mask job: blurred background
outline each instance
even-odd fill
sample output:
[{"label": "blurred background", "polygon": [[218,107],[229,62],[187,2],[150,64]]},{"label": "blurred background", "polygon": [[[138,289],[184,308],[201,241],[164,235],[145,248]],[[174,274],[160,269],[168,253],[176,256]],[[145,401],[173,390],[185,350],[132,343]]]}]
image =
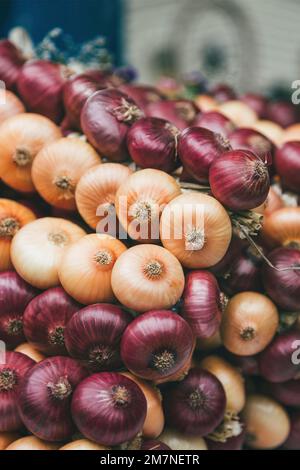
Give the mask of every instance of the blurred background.
[{"label": "blurred background", "polygon": [[239,91],[275,91],[281,88],[290,88],[292,81],[300,77],[300,30],[298,25],[300,14],[300,0],[116,0],[0,0],[0,33],[3,38],[13,26],[20,25],[27,29],[35,42],[41,41],[48,31],[55,27],[60,27],[78,42],[86,41],[100,34],[106,38],[106,46],[113,56],[113,60],[116,65],[131,63],[138,69],[141,82],[154,82],[162,75],[181,76],[183,72],[199,70],[213,83],[222,81],[231,84]]}]

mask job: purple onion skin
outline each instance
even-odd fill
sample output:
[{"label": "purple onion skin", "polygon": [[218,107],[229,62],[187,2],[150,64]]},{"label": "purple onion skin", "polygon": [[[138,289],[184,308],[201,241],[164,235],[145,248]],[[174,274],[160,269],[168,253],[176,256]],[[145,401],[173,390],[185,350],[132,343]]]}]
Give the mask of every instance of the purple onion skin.
[{"label": "purple onion skin", "polygon": [[234,211],[248,210],[259,206],[266,200],[270,186],[269,176],[266,165],[252,152],[245,150],[233,150],[222,154],[219,158],[214,160],[210,167],[209,174],[209,181],[212,193],[216,199],[228,208]]},{"label": "purple onion skin", "polygon": [[271,343],[267,347],[259,356],[258,361],[261,376],[270,382],[279,383],[288,381],[297,377],[300,372],[300,366],[299,362],[300,352],[296,352],[300,350],[300,332],[295,330],[284,333],[279,336],[275,337]]},{"label": "purple onion skin", "polygon": [[233,122],[220,112],[216,111],[206,112],[201,114],[199,113],[194,121],[193,126],[198,126],[209,130],[215,133],[220,134],[225,137],[228,138],[231,133],[235,130],[235,126]]},{"label": "purple onion skin", "polygon": [[128,159],[128,154],[126,142],[127,133],[131,122],[124,120],[125,116],[120,110],[126,102],[131,106],[136,106],[135,102],[125,94],[116,89],[108,89],[99,91],[90,96],[83,107],[81,114],[81,127],[91,144],[99,151],[101,155],[105,156],[111,160],[117,162]]},{"label": "purple onion skin", "polygon": [[8,271],[0,273],[0,339],[5,342],[7,348],[11,349],[25,341],[25,338],[23,330],[23,313],[28,304],[38,292],[38,291],[25,282],[16,272]]},{"label": "purple onion skin", "polygon": [[27,307],[24,313],[24,333],[27,340],[37,349],[47,355],[68,355],[64,341],[64,331],[68,322],[72,317],[82,306],[76,302],[60,287],[56,287],[47,290],[32,300]]},{"label": "purple onion skin", "polygon": [[300,407],[300,379],[297,380],[293,379],[286,382],[281,383],[277,383],[267,384],[267,389],[271,396],[275,399],[281,403],[286,406],[291,406]]},{"label": "purple onion skin", "polygon": [[63,88],[65,81],[63,74],[63,69],[61,65],[44,60],[33,60],[24,65],[18,77],[18,92],[27,109],[32,112],[41,114],[58,123],[62,120],[64,112],[63,101]]},{"label": "purple onion skin", "polygon": [[267,111],[267,118],[275,122],[284,128],[285,128],[299,121],[299,113],[296,105],[290,102],[278,101],[279,102],[269,103]]},{"label": "purple onion skin", "polygon": [[259,374],[258,360],[257,356],[238,356],[232,353],[226,351],[226,356],[231,363],[240,370],[243,375],[250,376],[258,376]]},{"label": "purple onion skin", "polygon": [[21,53],[11,41],[6,39],[0,41],[0,79],[4,82],[7,89],[16,92],[17,90],[17,84],[18,78],[25,60]]},{"label": "purple onion skin", "polygon": [[211,373],[202,369],[197,368],[193,368],[183,380],[172,384],[163,397],[163,402],[165,413],[166,421],[169,426],[189,435],[194,435],[205,436],[213,431],[223,421],[226,405],[226,396],[221,382]]},{"label": "purple onion skin", "polygon": [[107,88],[109,86],[108,79],[102,71],[96,70],[90,70],[71,78],[65,83],[63,91],[63,98],[67,116],[70,127],[81,131],[80,121],[80,117],[82,109],[87,99],[94,93],[99,90]]},{"label": "purple onion skin", "polygon": [[300,193],[300,142],[296,141],[291,141],[286,143],[276,151],[275,158],[275,167],[277,172],[280,177],[283,187],[291,191],[296,191],[294,192]]},{"label": "purple onion skin", "polygon": [[145,112],[149,104],[154,103],[163,99],[162,94],[154,87],[143,85],[123,84],[117,88],[134,100],[137,105]]},{"label": "purple onion skin", "polygon": [[127,136],[127,143],[129,154],[135,163],[142,168],[152,168],[161,170],[170,173],[178,166],[177,151],[177,135],[179,132],[172,124],[165,120],[157,118],[146,117],[139,120],[129,129]]},{"label": "purple onion skin", "polygon": [[[6,352],[5,357],[5,363],[0,363],[0,432],[14,431],[19,429],[23,426],[18,410],[18,405],[17,405],[20,383],[25,375],[35,364],[33,360],[24,354],[17,352]],[[1,375],[11,370],[14,376],[15,384],[11,384],[11,388],[7,389],[2,385],[2,379]]]},{"label": "purple onion skin", "polygon": [[230,450],[242,450],[246,435],[246,432],[244,428],[243,431],[237,436],[232,437],[227,439],[226,442],[217,442],[212,440],[208,438],[205,439],[208,449],[209,450],[219,450],[223,451]]},{"label": "purple onion skin", "polygon": [[152,103],[147,106],[146,113],[147,116],[160,118],[169,121],[174,125],[180,130],[183,130],[189,126],[192,125],[199,112],[199,110],[196,105],[192,101],[184,99],[179,100],[165,100]]},{"label": "purple onion skin", "polygon": [[233,100],[237,98],[237,96],[235,92],[229,85],[220,83],[222,84],[220,84],[216,85],[212,90],[212,94],[217,101],[221,103],[231,100]]},{"label": "purple onion skin", "polygon": [[293,411],[290,416],[290,425],[291,423],[290,433],[288,437],[283,446],[285,449],[294,450],[300,450],[300,411]]},{"label": "purple onion skin", "polygon": [[182,311],[183,318],[188,322],[197,338],[208,338],[212,336],[218,331],[221,321],[221,313],[220,291],[217,280],[213,274],[207,271],[195,270],[187,274],[183,296]]},{"label": "purple onion skin", "polygon": [[84,360],[87,367],[95,371],[110,371],[118,369],[123,365],[120,356],[120,342],[124,331],[132,319],[131,315],[117,306],[110,304],[94,304],[80,310],[72,316],[65,330],[65,336],[66,346],[70,355],[75,358]]},{"label": "purple onion skin", "polygon": [[237,258],[233,259],[230,267],[223,278],[221,278],[220,283],[221,288],[227,295],[232,296],[240,292],[247,291],[254,291],[259,292],[262,290],[261,285],[261,268],[260,264],[245,253],[241,253]]},{"label": "purple onion skin", "polygon": [[258,156],[262,161],[267,163],[269,167],[272,163],[275,147],[273,143],[269,139],[259,132],[255,130],[248,128],[240,128],[235,130],[231,133],[229,137],[230,143],[233,149],[241,149],[248,150],[252,152]]},{"label": "purple onion skin", "polygon": [[233,262],[241,253],[244,247],[246,246],[247,242],[246,242],[235,235],[233,235],[230,244],[226,253],[222,259],[218,263],[208,269],[216,276],[222,276],[227,273],[231,266]]},{"label": "purple onion skin", "polygon": [[[121,343],[121,358],[128,369],[134,374],[148,380],[156,381],[167,380],[171,377],[180,372],[190,358],[194,348],[195,340],[192,330],[186,321],[177,314],[166,310],[156,310],[147,312],[137,317],[128,326],[123,335]],[[174,359],[174,363],[168,367],[161,369],[156,366],[154,362],[157,355],[167,351],[173,355]]]},{"label": "purple onion skin", "polygon": [[178,153],[185,169],[194,178],[201,183],[206,183],[208,180],[210,167],[215,160],[219,158],[222,153],[225,152],[231,148],[228,141],[227,143],[220,134],[216,134],[209,130],[201,127],[190,127],[185,129],[180,136],[178,144]]},{"label": "purple onion skin", "polygon": [[[300,304],[300,270],[294,270],[278,271],[270,267],[265,263],[262,270],[264,287],[267,293],[276,304],[283,309],[289,311],[298,311]],[[280,247],[268,254],[268,258],[275,267],[280,269],[292,266],[296,266],[300,267],[300,251],[297,249]]]},{"label": "purple onion skin", "polygon": [[[57,356],[55,357],[46,359],[34,366],[26,375],[21,383],[18,400],[19,413],[24,424],[29,431],[41,439],[49,441],[62,441],[71,437],[75,429],[71,414],[71,398],[75,388],[88,374],[87,370],[77,361],[67,357]],[[66,384],[64,389],[60,388],[57,393],[66,393],[58,398],[55,394],[53,386],[61,382]]]},{"label": "purple onion skin", "polygon": [[239,98],[246,104],[257,114],[260,119],[264,119],[267,117],[267,113],[268,101],[264,96],[257,94],[248,93]]},{"label": "purple onion skin", "polygon": [[141,447],[141,450],[162,451],[160,450],[171,450],[171,448],[164,443],[158,440],[144,440]]},{"label": "purple onion skin", "polygon": [[[86,437],[98,443],[105,445],[112,446],[120,444],[130,440],[136,436],[142,429],[146,416],[147,404],[145,396],[137,384],[128,378],[120,374],[116,373],[102,372],[104,373],[94,374],[82,381],[76,389],[73,396],[72,403],[72,415],[76,425],[81,433]],[[125,397],[123,402],[118,403],[114,397],[114,393],[118,393],[118,387]]]}]

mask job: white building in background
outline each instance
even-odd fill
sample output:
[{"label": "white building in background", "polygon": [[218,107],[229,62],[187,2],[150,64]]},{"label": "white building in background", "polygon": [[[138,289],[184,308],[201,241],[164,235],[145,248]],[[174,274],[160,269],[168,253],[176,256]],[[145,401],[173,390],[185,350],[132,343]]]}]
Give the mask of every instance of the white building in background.
[{"label": "white building in background", "polygon": [[275,82],[291,83],[294,79],[300,79],[300,0],[127,0],[126,39],[127,61],[139,68],[141,81],[153,82],[163,72],[169,70],[178,76],[184,72],[200,70],[214,81],[227,81],[242,91],[251,90],[262,90]]}]

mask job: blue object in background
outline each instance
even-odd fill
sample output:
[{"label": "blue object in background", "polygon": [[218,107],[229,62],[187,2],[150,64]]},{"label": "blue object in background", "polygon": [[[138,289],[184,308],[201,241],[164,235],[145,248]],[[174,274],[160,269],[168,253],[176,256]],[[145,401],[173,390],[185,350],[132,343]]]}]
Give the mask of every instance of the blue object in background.
[{"label": "blue object in background", "polygon": [[123,0],[0,0],[0,38],[6,37],[10,29],[16,26],[21,26],[25,28],[32,38],[35,44],[41,41],[48,32],[57,27],[61,28],[66,33],[72,36],[75,43],[81,43],[92,39],[96,36],[103,36],[106,40],[106,47],[113,57],[113,62],[117,65],[122,64],[122,46],[123,42],[122,29]]}]

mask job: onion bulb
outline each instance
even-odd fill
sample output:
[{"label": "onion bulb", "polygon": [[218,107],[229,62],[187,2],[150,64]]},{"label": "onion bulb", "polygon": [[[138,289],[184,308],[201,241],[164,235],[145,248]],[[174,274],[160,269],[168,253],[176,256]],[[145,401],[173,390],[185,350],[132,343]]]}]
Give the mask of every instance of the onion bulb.
[{"label": "onion bulb", "polygon": [[160,436],[160,440],[167,445],[173,450],[207,450],[207,446],[204,439],[198,436],[190,436],[173,429],[166,428]]},{"label": "onion bulb", "polygon": [[1,156],[0,163],[0,176],[6,184],[19,191],[26,192],[32,192],[35,190],[31,176],[31,168],[33,160],[43,146],[61,137],[61,133],[58,127],[51,121],[47,118],[37,114],[23,113],[12,117],[6,120],[0,127],[0,152]]},{"label": "onion bulb", "polygon": [[288,415],[282,406],[272,399],[262,395],[249,395],[244,409],[242,415],[246,428],[246,441],[249,447],[256,449],[273,449],[280,446],[288,437],[290,429],[290,423]]},{"label": "onion bulb", "polygon": [[32,166],[32,179],[37,191],[49,204],[62,209],[76,210],[75,195],[76,185],[83,174],[88,170],[101,162],[100,158],[91,145],[77,138],[62,138],[48,145],[41,150],[36,157]]},{"label": "onion bulb", "polygon": [[11,443],[5,450],[10,451],[23,451],[27,450],[32,451],[40,451],[44,450],[45,451],[56,450],[59,448],[59,444],[51,442],[44,441],[35,436],[31,435],[24,437],[20,438]]},{"label": "onion bulb", "polygon": [[281,147],[277,151],[275,155],[275,165],[277,173],[280,177],[280,181],[283,187],[289,189],[287,190],[294,191],[300,193],[300,142],[295,141],[291,141],[286,143]]},{"label": "onion bulb", "polygon": [[165,208],[162,214],[160,227],[161,239],[164,247],[177,257],[184,267],[193,268],[206,268],[214,265],[223,258],[229,246],[232,234],[232,229],[230,219],[227,213],[221,204],[215,199],[205,194],[197,193],[186,193],[172,200]]},{"label": "onion bulb", "polygon": [[0,112],[0,124],[1,124],[7,119],[18,114],[26,112],[24,106],[17,96],[13,93],[7,90],[5,92],[5,101],[3,104],[1,101]]},{"label": "onion bulb", "polygon": [[27,342],[21,344],[14,349],[15,352],[23,353],[24,354],[36,362],[40,362],[45,359],[45,356],[37,350],[31,345]]},{"label": "onion bulb", "polygon": [[[74,243],[65,251],[59,266],[59,279],[63,287],[69,295],[82,304],[90,304],[98,302],[111,302],[114,298],[113,291],[111,285],[112,270],[119,256],[126,251],[126,246],[120,241],[108,235],[102,234],[89,234]],[[132,297],[132,292],[128,292]]]},{"label": "onion bulb", "polygon": [[285,246],[298,247],[300,244],[300,207],[284,207],[273,212],[264,220],[262,232],[263,236],[271,247]]},{"label": "onion bulb", "polygon": [[264,135],[277,146],[281,145],[282,139],[283,139],[284,131],[282,127],[276,123],[272,121],[266,120],[259,120],[255,122],[249,127],[250,127],[258,131],[259,132]]},{"label": "onion bulb", "polygon": [[131,238],[145,243],[154,242],[159,240],[159,220],[164,206],[181,193],[180,187],[173,177],[160,170],[152,169],[144,169],[132,174],[120,187],[116,195],[116,210],[118,218],[122,226],[127,232]]},{"label": "onion bulb", "polygon": [[109,450],[109,448],[95,443],[95,442],[91,441],[87,439],[78,439],[80,440],[76,440],[64,445],[64,446],[59,448],[60,451],[88,451],[105,450]]},{"label": "onion bulb", "polygon": [[241,101],[237,100],[229,100],[219,105],[218,110],[234,123],[237,127],[245,127],[250,126],[257,120],[257,116],[255,112],[252,108],[245,103]]},{"label": "onion bulb", "polygon": [[138,245],[128,249],[122,254],[116,262],[113,268],[111,281],[113,292],[121,304],[138,312],[143,312],[154,309],[167,309],[172,307],[180,298],[182,294],[184,286],[184,276],[182,268],[178,260],[167,250],[159,246],[153,245]]},{"label": "onion bulb", "polygon": [[5,450],[11,443],[15,441],[20,437],[18,433],[8,432],[0,432],[0,451]]},{"label": "onion bulb", "polygon": [[[110,211],[114,211],[116,193],[119,188],[128,178],[132,172],[130,168],[124,165],[116,163],[107,163],[93,167],[87,171],[80,179],[77,185],[75,193],[76,204],[80,214],[87,224],[98,232],[104,231],[101,222],[105,223],[106,217],[110,215]],[[116,232],[111,235],[117,235],[117,227],[113,227]]]},{"label": "onion bulb", "polygon": [[63,219],[47,217],[39,219],[24,226],[15,236],[12,243],[11,254],[12,262],[16,270],[20,275],[24,279],[30,284],[38,288],[43,289],[55,286],[59,284],[58,273],[58,267],[60,263],[61,257],[68,245],[78,240],[85,235],[85,231],[73,223]]},{"label": "onion bulb", "polygon": [[222,317],[221,330],[221,334],[224,346],[230,351],[238,355],[244,356],[256,354],[261,351],[270,343],[276,332],[279,322],[278,310],[271,300],[264,295],[254,292],[243,292],[233,296],[230,300]]},{"label": "onion bulb", "polygon": [[0,271],[5,271],[12,268],[10,253],[10,251],[12,240],[18,230],[28,223],[36,219],[35,214],[30,209],[19,203],[8,199],[0,199]]},{"label": "onion bulb", "polygon": [[289,126],[283,131],[282,140],[281,138],[281,143],[283,143],[291,141],[299,141],[300,139],[300,123],[296,123]]}]

